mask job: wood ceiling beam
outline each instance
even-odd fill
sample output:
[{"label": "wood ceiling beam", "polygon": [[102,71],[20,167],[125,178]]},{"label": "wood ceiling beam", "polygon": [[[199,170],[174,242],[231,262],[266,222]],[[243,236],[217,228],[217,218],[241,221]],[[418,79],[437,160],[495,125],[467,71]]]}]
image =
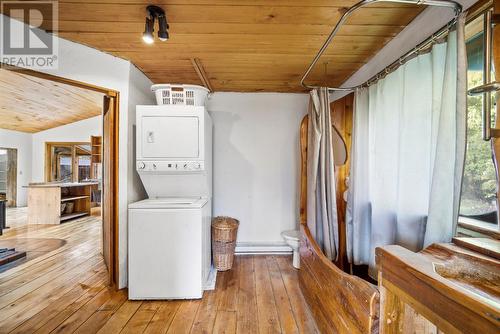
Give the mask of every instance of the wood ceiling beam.
[{"label": "wood ceiling beam", "polygon": [[213,92],[213,91],[212,87],[201,62],[198,58],[191,58],[191,62],[195,70],[204,86],[211,92]]}]

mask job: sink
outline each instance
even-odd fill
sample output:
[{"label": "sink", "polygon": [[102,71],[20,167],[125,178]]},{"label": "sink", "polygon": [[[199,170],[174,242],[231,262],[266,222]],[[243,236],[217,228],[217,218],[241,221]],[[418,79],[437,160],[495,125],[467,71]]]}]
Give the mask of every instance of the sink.
[{"label": "sink", "polygon": [[444,263],[433,263],[434,267],[434,271],[442,277],[479,296],[490,299],[500,306],[500,266],[484,261],[478,261],[478,259],[466,254],[455,254]]},{"label": "sink", "polygon": [[[402,301],[411,301],[411,306],[424,317],[431,320],[442,332],[485,333],[497,333],[500,326],[500,261],[497,257],[493,257],[450,242],[449,244],[433,244],[417,253],[396,245],[383,246],[376,249],[377,262],[379,270],[380,285]],[[390,303],[398,305],[391,296]],[[493,248],[495,254],[500,254]],[[491,249],[486,253],[493,253]],[[473,246],[477,248],[477,243]]]}]

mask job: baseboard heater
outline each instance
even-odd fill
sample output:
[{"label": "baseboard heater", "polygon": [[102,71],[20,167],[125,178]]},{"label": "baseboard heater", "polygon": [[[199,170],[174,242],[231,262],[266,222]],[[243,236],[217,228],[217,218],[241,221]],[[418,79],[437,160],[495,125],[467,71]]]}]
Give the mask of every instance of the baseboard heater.
[{"label": "baseboard heater", "polygon": [[236,244],[236,248],[235,251],[236,255],[259,254],[272,254],[283,255],[292,253],[292,249],[284,242],[266,243],[241,242]]}]

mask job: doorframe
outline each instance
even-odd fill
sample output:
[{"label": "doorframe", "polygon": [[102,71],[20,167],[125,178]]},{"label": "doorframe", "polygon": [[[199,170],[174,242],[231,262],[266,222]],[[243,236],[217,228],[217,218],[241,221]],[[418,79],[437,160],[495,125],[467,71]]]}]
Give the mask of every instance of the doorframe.
[{"label": "doorframe", "polygon": [[112,144],[113,165],[112,176],[113,186],[111,190],[113,205],[111,212],[112,219],[111,226],[111,238],[112,245],[111,264],[108,269],[109,283],[116,288],[118,287],[119,277],[118,244],[119,246],[118,209],[119,198],[118,185],[119,138],[119,111],[120,95],[119,91],[114,90],[63,77],[27,69],[17,67],[5,64],[0,61],[0,68],[22,74],[52,81],[105,94],[114,100],[113,107],[113,119],[114,135],[107,144]]},{"label": "doorframe", "polygon": [[[6,156],[7,154],[6,185],[6,191],[7,207],[17,207],[17,184],[18,184],[17,180],[18,158],[18,148],[14,147],[0,147],[0,149],[7,151]],[[13,157],[15,161],[13,168],[11,168],[11,163]]]}]

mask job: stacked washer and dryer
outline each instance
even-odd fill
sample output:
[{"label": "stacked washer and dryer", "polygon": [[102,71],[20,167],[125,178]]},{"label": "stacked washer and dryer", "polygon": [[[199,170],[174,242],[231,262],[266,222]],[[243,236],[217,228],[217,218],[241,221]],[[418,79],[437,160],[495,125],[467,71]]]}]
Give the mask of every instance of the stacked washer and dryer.
[{"label": "stacked washer and dryer", "polygon": [[212,212],[212,121],[204,105],[208,91],[204,87],[184,85],[179,86],[165,85],[153,85],[160,106],[136,106],[136,169],[146,190],[149,198],[129,205],[129,243],[128,247],[129,261],[129,299],[186,299],[201,298],[205,288],[215,285],[215,272],[211,264],[211,242],[210,231]]}]

